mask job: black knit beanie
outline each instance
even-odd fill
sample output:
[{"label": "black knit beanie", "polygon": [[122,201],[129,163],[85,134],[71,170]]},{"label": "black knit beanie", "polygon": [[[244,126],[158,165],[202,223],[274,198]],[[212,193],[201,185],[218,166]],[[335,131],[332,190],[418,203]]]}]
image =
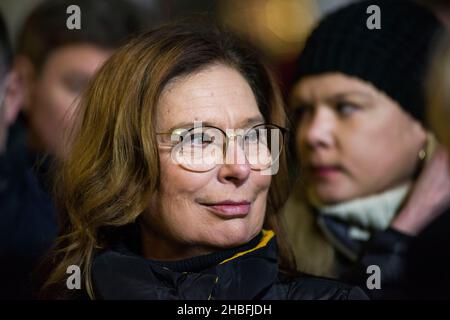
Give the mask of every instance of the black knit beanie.
[{"label": "black knit beanie", "polygon": [[[406,0],[372,0],[355,3],[341,9],[329,15],[322,20],[309,37],[299,58],[295,81],[305,76],[331,72],[340,72],[369,82],[398,102],[402,108],[423,123],[425,114],[424,109],[424,87],[427,67],[432,47],[435,37],[441,30],[441,25],[432,13],[426,8],[414,2]],[[367,13],[367,8],[371,5],[376,5],[380,7],[381,29],[370,30],[367,26],[367,20],[373,13]]]}]

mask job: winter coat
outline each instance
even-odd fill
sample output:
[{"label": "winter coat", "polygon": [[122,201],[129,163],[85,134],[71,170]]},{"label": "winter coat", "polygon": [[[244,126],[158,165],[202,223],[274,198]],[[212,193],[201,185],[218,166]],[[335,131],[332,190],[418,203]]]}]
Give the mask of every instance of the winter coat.
[{"label": "winter coat", "polygon": [[264,231],[244,246],[220,252],[178,261],[163,262],[146,259],[132,251],[123,243],[97,254],[92,265],[92,280],[96,299],[155,299],[159,300],[186,299],[212,300],[217,299],[264,299],[268,300],[281,299],[334,299],[339,300],[367,298],[361,289],[344,284],[337,281],[300,274],[294,278],[287,277],[279,270],[276,241],[273,231]]},{"label": "winter coat", "polygon": [[[293,197],[288,202],[284,210],[286,216],[288,237],[292,245],[299,270],[318,276],[323,276],[337,279],[361,287],[371,299],[401,299],[407,297],[406,279],[406,270],[407,256],[412,238],[391,228],[371,232],[370,239],[363,241],[355,240],[350,237],[350,224],[335,218],[321,215],[309,206]],[[379,283],[369,277],[377,272],[370,266],[375,266],[380,272]]]}]

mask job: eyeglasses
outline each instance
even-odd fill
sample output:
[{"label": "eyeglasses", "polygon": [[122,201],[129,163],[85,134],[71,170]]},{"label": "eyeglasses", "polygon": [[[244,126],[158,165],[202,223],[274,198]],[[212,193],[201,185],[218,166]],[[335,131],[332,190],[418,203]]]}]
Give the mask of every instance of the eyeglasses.
[{"label": "eyeglasses", "polygon": [[[171,157],[174,162],[181,165],[185,169],[198,172],[205,172],[211,170],[218,164],[242,164],[249,163],[252,170],[265,170],[277,163],[285,141],[286,129],[273,124],[259,124],[245,131],[242,129],[227,129],[226,132],[219,128],[212,126],[195,126],[189,129],[176,129],[172,132],[168,133],[157,133],[159,146],[171,147]],[[240,147],[244,152],[238,152],[237,150],[233,153],[234,157],[227,152],[232,141],[236,140],[235,147]]]}]

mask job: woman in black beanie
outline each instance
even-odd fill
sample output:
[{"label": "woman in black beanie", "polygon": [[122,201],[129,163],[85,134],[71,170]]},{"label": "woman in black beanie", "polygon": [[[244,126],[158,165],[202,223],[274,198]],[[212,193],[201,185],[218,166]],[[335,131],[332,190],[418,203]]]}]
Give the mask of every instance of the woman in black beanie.
[{"label": "woman in black beanie", "polygon": [[[441,27],[434,15],[413,1],[395,1],[362,1],[344,8],[326,17],[311,34],[298,61],[298,68],[291,96],[294,117],[296,153],[299,159],[300,177],[296,190],[285,208],[288,229],[295,251],[297,263],[301,270],[318,275],[335,277],[358,283],[374,298],[406,298],[404,290],[404,266],[411,238],[420,232],[437,214],[442,203],[450,202],[450,176],[436,168],[447,168],[446,155],[423,123],[424,99],[423,88],[429,53],[434,38]],[[367,22],[373,12],[367,9],[374,4],[379,8],[380,29],[369,29]]]}]

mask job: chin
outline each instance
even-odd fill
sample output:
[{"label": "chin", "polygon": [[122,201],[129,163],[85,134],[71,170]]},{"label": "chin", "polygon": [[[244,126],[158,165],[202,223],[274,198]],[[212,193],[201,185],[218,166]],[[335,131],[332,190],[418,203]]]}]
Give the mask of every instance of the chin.
[{"label": "chin", "polygon": [[214,243],[216,243],[218,247],[225,248],[231,248],[240,246],[245,244],[249,242],[259,231],[252,231],[256,228],[250,228],[245,224],[241,222],[245,221],[233,221],[232,225],[224,226],[221,230],[211,236],[215,237],[214,238]]},{"label": "chin", "polygon": [[311,190],[309,197],[314,200],[311,202],[318,202],[325,205],[332,205],[352,200],[357,198],[359,196],[355,193],[349,191],[342,187],[336,186],[318,186]]}]

